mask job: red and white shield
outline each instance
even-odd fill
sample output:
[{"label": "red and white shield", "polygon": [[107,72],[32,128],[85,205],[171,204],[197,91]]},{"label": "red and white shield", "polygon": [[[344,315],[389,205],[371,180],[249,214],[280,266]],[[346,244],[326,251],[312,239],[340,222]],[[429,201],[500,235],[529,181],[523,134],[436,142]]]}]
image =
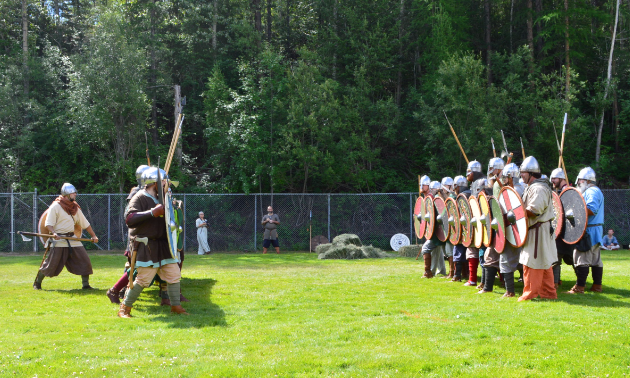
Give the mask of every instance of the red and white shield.
[{"label": "red and white shield", "polygon": [[519,195],[512,187],[504,186],[501,191],[499,199],[499,202],[505,215],[505,233],[507,242],[516,248],[520,248],[524,245],[527,238],[528,225],[528,221],[524,205]]}]

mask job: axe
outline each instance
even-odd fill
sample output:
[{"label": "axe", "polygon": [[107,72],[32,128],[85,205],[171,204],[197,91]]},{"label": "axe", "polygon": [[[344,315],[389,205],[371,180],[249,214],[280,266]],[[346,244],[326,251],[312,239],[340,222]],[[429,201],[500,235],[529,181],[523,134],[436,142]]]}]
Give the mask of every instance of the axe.
[{"label": "axe", "polygon": [[[26,242],[33,240],[27,237],[25,236],[45,237],[53,239],[53,236],[50,234],[43,234],[39,233],[29,232],[18,231],[17,233],[21,236],[23,241]],[[70,237],[64,236],[59,236],[60,239],[62,239],[74,241],[89,242],[93,242],[93,240],[92,239],[84,238]]]},{"label": "axe", "polygon": [[137,257],[138,243],[142,243],[146,245],[148,248],[148,237],[132,237],[133,247],[133,249],[131,261],[129,273],[129,289],[133,289],[134,284],[133,283],[133,274],[135,267],[136,259]]}]

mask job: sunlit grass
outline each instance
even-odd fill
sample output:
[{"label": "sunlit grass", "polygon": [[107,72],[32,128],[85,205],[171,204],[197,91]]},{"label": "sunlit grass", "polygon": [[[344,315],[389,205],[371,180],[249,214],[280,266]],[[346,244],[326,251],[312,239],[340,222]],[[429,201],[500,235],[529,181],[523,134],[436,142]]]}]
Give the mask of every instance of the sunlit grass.
[{"label": "sunlit grass", "polygon": [[[0,376],[26,377],[43,376],[137,377],[212,377],[393,376],[494,376],[630,376],[630,294],[628,279],[630,252],[604,252],[604,293],[575,296],[560,293],[558,301],[532,301],[523,303],[501,298],[504,290],[497,286],[492,294],[476,295],[474,289],[441,278],[423,279],[421,262],[408,258],[351,261],[317,260],[315,254],[221,254],[185,257],[182,291],[192,302],[183,304],[192,316],[171,316],[167,307],[160,307],[156,288],[146,289],[132,312],[134,319],[124,320],[116,317],[117,308],[103,295],[119,276],[125,259],[119,255],[92,255],[95,272],[90,283],[99,290],[81,291],[81,279],[64,271],[59,277],[43,280],[43,291],[34,291],[31,286],[41,257],[2,257],[0,268],[1,295]],[[570,268],[563,266],[564,292],[573,285],[575,278]]]}]

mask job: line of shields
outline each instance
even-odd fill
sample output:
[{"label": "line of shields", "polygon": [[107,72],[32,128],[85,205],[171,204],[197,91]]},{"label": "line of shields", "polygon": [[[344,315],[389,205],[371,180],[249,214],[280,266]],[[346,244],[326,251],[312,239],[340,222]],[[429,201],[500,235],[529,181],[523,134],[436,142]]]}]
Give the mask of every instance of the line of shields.
[{"label": "line of shields", "polygon": [[[453,245],[462,244],[466,247],[494,247],[498,253],[502,253],[508,244],[516,248],[522,247],[526,241],[529,224],[524,205],[520,196],[514,189],[504,185],[496,195],[487,195],[481,191],[477,196],[468,196],[461,194],[454,198],[448,197],[445,201],[442,197],[429,195],[417,199],[414,210],[414,223],[416,235],[419,239],[423,238],[430,239],[434,237],[443,242],[449,241]],[[555,238],[560,237],[566,244],[575,244],[581,239],[586,229],[587,221],[587,210],[585,202],[579,191],[574,188],[568,187],[559,194],[553,192],[553,202],[555,217],[552,222]]]}]

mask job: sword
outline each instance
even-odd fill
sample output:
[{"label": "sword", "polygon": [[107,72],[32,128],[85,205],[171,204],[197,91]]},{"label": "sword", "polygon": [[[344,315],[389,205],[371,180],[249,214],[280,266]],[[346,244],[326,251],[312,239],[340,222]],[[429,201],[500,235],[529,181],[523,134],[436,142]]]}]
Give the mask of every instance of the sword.
[{"label": "sword", "polygon": [[453,134],[460,149],[465,159],[467,164],[469,164],[469,161],[465,153],[457,136],[445,112],[446,111],[443,111],[447,121]]},{"label": "sword", "polygon": [[508,156],[509,154],[509,153],[506,142],[503,131],[502,129],[501,132],[502,136],[505,152]]},{"label": "sword", "polygon": [[526,156],[525,153],[523,145],[522,138],[520,138],[521,147],[523,158],[524,160]]},{"label": "sword", "polygon": [[495,158],[497,157],[496,152],[496,151],[493,138],[491,136],[491,141],[493,150],[493,154]]},{"label": "sword", "polygon": [[132,237],[132,245],[133,243],[132,255],[129,272],[129,289],[133,289],[134,284],[133,283],[133,273],[135,269],[135,265],[137,257],[137,251],[139,243],[143,243],[144,245],[148,247],[148,237]]}]

